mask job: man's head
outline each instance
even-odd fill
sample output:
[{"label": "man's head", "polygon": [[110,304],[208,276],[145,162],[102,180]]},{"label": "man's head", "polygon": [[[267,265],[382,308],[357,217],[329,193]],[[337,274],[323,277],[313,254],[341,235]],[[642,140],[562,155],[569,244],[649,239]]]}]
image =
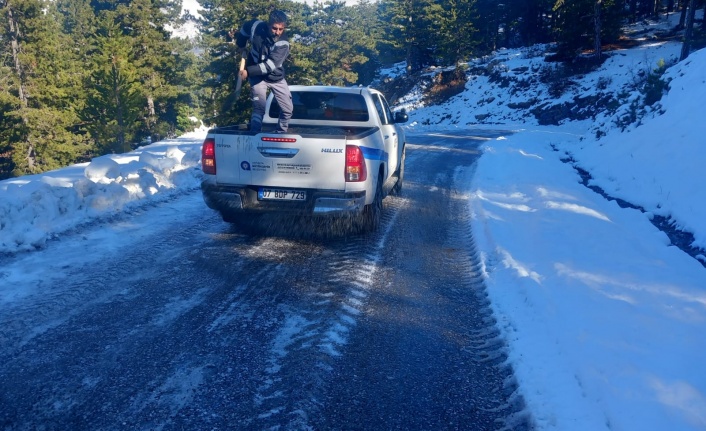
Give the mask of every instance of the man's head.
[{"label": "man's head", "polygon": [[285,13],[279,10],[274,10],[269,16],[268,25],[272,36],[276,38],[280,37],[283,33],[286,27],[287,17]]}]

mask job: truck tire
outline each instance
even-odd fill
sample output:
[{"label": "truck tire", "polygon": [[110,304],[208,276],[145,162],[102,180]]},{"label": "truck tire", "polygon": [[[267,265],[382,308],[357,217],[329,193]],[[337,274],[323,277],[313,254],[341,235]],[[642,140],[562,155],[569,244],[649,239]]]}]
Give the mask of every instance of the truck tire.
[{"label": "truck tire", "polygon": [[404,174],[404,169],[406,154],[406,147],[403,147],[402,155],[401,157],[399,166],[395,174],[397,177],[397,181],[392,189],[392,195],[401,195],[403,186]]},{"label": "truck tire", "polygon": [[382,175],[379,175],[378,178],[374,200],[371,204],[365,206],[359,220],[360,233],[368,233],[375,230],[379,227],[382,211],[383,192],[382,183]]}]

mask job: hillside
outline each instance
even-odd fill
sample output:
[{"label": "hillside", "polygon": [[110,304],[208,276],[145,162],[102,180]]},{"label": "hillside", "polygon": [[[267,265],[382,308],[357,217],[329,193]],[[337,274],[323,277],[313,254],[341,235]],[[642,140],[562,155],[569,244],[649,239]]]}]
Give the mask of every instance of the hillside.
[{"label": "hillside", "polygon": [[[543,45],[519,49],[503,49],[488,57],[473,59],[461,74],[457,68],[431,68],[413,76],[404,75],[404,64],[384,70],[377,84],[399,109],[407,109],[410,113],[410,130],[457,130],[469,128],[506,128],[523,130],[546,127],[558,127],[563,131],[572,130],[577,141],[553,143],[555,149],[564,153],[563,161],[572,165],[580,176],[583,184],[622,206],[636,209],[650,215],[654,224],[669,236],[671,242],[693,256],[706,255],[706,243],[695,230],[701,215],[698,210],[684,212],[679,216],[651,201],[625,193],[627,188],[595,179],[602,176],[615,177],[616,173],[604,168],[611,160],[611,151],[603,151],[608,143],[630,141],[632,131],[664,114],[666,101],[670,99],[670,85],[700,53],[695,53],[682,63],[677,63],[681,49],[680,34],[674,31],[679,15],[673,14],[657,22],[646,21],[625,29],[627,37],[620,44],[606,47],[601,64],[592,64],[589,57],[570,65],[550,61],[553,46]],[[658,193],[681,195],[675,188],[672,170],[668,170],[660,186],[671,188]],[[694,143],[682,147],[687,156],[700,161],[702,156],[690,152]],[[611,168],[619,171],[624,160],[620,159]],[[703,83],[696,80],[694,91],[700,91]],[[671,110],[682,109],[682,102]],[[664,170],[659,166],[652,169],[656,172]],[[682,184],[689,184],[691,179],[685,178]],[[687,123],[692,114],[685,114]],[[634,143],[638,147],[645,142]],[[655,182],[653,178],[643,180]]]},{"label": "hillside", "polygon": [[[373,85],[380,87],[393,103],[412,111],[423,107],[445,111],[434,124],[442,126],[449,124],[457,127],[522,123],[541,125],[558,125],[570,122],[590,120],[592,129],[598,138],[614,127],[624,129],[638,123],[643,116],[660,110],[658,102],[666,88],[657,82],[666,69],[677,62],[681,45],[681,33],[674,30],[679,18],[678,14],[672,14],[659,21],[644,21],[625,29],[625,35],[620,44],[605,46],[600,64],[596,64],[589,53],[570,64],[552,61],[553,45],[539,45],[517,49],[501,49],[491,55],[470,60],[466,69],[432,67],[412,76],[405,76],[403,63],[382,71],[381,76]],[[446,105],[458,102],[458,97],[474,113],[470,122],[460,113],[447,112]],[[615,69],[624,72],[616,74]]]}]

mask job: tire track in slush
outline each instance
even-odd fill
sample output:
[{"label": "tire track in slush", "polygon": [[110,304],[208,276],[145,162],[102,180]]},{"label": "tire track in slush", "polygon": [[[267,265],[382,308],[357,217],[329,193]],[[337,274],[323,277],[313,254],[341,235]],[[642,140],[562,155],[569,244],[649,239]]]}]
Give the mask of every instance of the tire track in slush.
[{"label": "tire track in slush", "polygon": [[[384,239],[379,232],[374,235],[332,242],[302,241],[284,238],[254,238],[229,245],[231,255],[238,257],[232,266],[223,265],[223,245],[216,245],[202,253],[195,265],[214,275],[216,279],[237,280],[225,297],[210,304],[220,304],[210,312],[210,322],[205,326],[206,338],[215,338],[223,346],[239,346],[240,356],[237,351],[229,358],[211,358],[211,362],[186,361],[168,374],[155,379],[137,399],[127,416],[143,417],[154,411],[165,411],[171,419],[159,427],[180,428],[194,424],[258,429],[302,422],[316,406],[309,403],[310,398],[300,391],[304,384],[310,385],[307,393],[316,392],[316,383],[324,380],[326,356],[335,354],[332,348],[342,342],[348,326],[354,325],[353,307],[355,300],[345,301],[348,285],[330,273],[355,264],[365,268],[341,279],[355,279],[355,285],[365,287],[372,276]],[[252,404],[222,389],[215,393],[199,387],[204,379],[213,379],[214,371],[218,380],[240,380],[244,395],[250,394]],[[214,420],[206,414],[218,403],[238,408],[212,415]],[[394,213],[386,210],[381,229],[393,222]],[[227,243],[238,235],[223,234],[219,239]],[[192,384],[178,387],[179,376]],[[359,286],[352,295],[360,300]],[[315,277],[321,274],[327,274],[321,280]]]},{"label": "tire track in slush", "polygon": [[332,377],[323,393],[321,414],[302,423],[314,429],[364,429],[371,426],[381,429],[437,429],[528,430],[531,424],[507,358],[507,349],[486,296],[483,275],[470,226],[467,204],[476,155],[471,146],[459,140],[459,157],[447,157],[447,147],[441,144],[426,152],[426,146],[416,149],[418,162],[424,164],[424,170],[411,165],[406,195],[411,201],[410,210],[401,212],[388,240],[391,253],[384,253],[362,315],[352,333],[343,359],[333,362]]},{"label": "tire track in slush", "polygon": [[[158,429],[197,429],[205,426],[215,428],[252,427],[253,404],[252,395],[260,384],[261,366],[266,363],[269,352],[262,345],[268,343],[281,319],[277,311],[280,303],[287,303],[286,285],[281,282],[297,274],[300,270],[286,261],[302,259],[300,243],[285,240],[245,235],[231,232],[216,235],[216,244],[203,250],[196,256],[194,265],[217,280],[226,280],[225,288],[218,290],[216,297],[210,297],[200,327],[189,330],[205,345],[200,349],[210,353],[181,358],[168,374],[158,376],[140,396],[126,416],[142,418],[133,422],[142,427],[156,411],[163,411],[168,420],[153,424]],[[182,381],[193,383],[184,385],[175,384]]]},{"label": "tire track in slush", "polygon": [[[44,288],[45,296],[29,296],[13,305],[12,312],[2,316],[17,337],[4,337],[1,352],[5,364],[0,371],[0,387],[11,402],[0,408],[0,423],[13,423],[20,429],[31,429],[40,422],[60,428],[70,423],[91,428],[114,429],[133,426],[160,429],[180,422],[193,423],[193,419],[184,420],[183,412],[196,412],[199,420],[207,421],[202,414],[214,412],[199,405],[199,396],[214,396],[214,390],[205,389],[214,378],[220,384],[230,385],[227,363],[242,362],[237,346],[244,339],[253,363],[259,363],[256,346],[261,340],[241,336],[249,329],[243,315],[254,316],[269,304],[260,300],[262,286],[274,285],[277,278],[288,273],[277,260],[267,257],[270,249],[280,247],[272,242],[242,235],[216,234],[209,238],[200,224],[190,224],[177,234],[150,238],[148,246],[132,247],[125,253],[109,254],[112,261],[103,271],[85,271],[91,264],[66,269],[62,283]],[[236,261],[234,266],[222,265],[224,258],[212,259],[215,255],[223,255],[224,239]],[[257,326],[275,326],[275,317],[265,315],[266,323]],[[240,330],[236,337],[228,337],[233,322]],[[80,373],[56,374],[64,366]],[[206,224],[218,226],[213,215],[205,220]],[[205,246],[212,238],[222,243],[215,246]],[[43,387],[40,392],[28,390],[27,385]],[[231,289],[227,288],[229,280],[241,280]],[[231,391],[217,389],[216,397]],[[242,416],[253,412],[247,406]],[[277,294],[266,297],[277,302]],[[80,421],[73,416],[82,411]],[[48,362],[52,369],[42,370]],[[236,353],[222,353],[224,348]],[[283,255],[292,251],[285,247]],[[204,326],[203,317],[210,323]]]},{"label": "tire track in slush", "polygon": [[502,390],[484,397],[485,411],[497,414],[498,429],[507,430],[527,430],[532,428],[532,416],[526,405],[512,366],[508,359],[507,341],[498,327],[499,323],[495,317],[485,283],[485,272],[472,229],[472,214],[469,208],[473,169],[461,166],[455,169],[451,198],[452,212],[459,215],[458,222],[450,225],[449,246],[459,252],[445,255],[446,265],[450,270],[465,275],[459,278],[457,288],[473,293],[476,304],[475,308],[477,322],[467,334],[467,345],[462,349],[470,354],[472,361],[479,365],[488,367],[493,370],[491,374],[502,380],[499,386]]},{"label": "tire track in slush", "polygon": [[[346,345],[349,336],[363,310],[391,228],[395,224],[399,209],[408,204],[404,198],[391,196],[384,201],[385,206],[380,227],[374,233],[337,242],[326,256],[326,264],[308,282],[311,286],[305,305],[300,307],[284,306],[282,311],[286,317],[272,343],[263,382],[255,395],[255,403],[258,409],[257,420],[250,424],[257,429],[311,429],[307,419],[316,415],[322,406],[320,394],[326,383],[333,368],[331,362],[341,356],[341,348]],[[315,278],[325,274],[319,281]]]}]

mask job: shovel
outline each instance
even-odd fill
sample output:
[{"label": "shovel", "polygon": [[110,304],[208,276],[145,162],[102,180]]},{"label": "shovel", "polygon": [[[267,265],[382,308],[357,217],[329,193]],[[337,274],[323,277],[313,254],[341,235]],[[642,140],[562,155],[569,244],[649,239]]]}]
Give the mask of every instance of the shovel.
[{"label": "shovel", "polygon": [[240,75],[240,71],[244,70],[247,52],[248,51],[243,50],[241,54],[241,58],[239,68],[235,91],[226,98],[223,105],[222,112],[226,112],[230,111],[233,107],[235,103],[238,98],[242,88],[242,79]]}]

